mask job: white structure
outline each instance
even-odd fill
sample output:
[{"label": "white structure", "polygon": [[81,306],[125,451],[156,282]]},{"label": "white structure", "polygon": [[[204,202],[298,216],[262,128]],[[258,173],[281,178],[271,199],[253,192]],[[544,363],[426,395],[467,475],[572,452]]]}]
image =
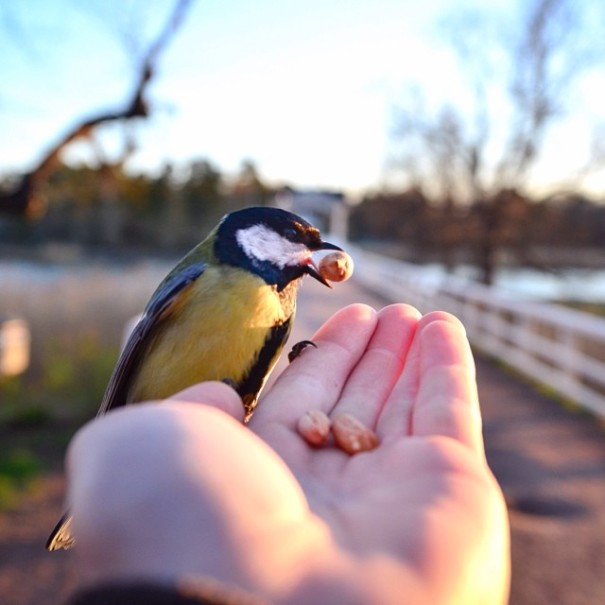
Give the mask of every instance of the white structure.
[{"label": "white structure", "polygon": [[348,221],[348,206],[344,193],[321,190],[297,190],[287,187],[276,193],[272,201],[272,205],[295,213],[305,218],[315,225],[322,231],[329,231],[342,240],[346,240],[348,231],[347,227]]},{"label": "white structure", "polygon": [[14,319],[0,320],[0,377],[5,376],[14,376],[23,373],[29,365],[30,359],[30,341],[31,339],[29,327],[24,319]]}]

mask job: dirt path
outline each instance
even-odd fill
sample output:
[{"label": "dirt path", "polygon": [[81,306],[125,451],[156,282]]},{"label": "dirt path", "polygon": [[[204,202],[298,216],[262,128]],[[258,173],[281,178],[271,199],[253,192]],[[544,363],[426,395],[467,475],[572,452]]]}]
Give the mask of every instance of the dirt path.
[{"label": "dirt path", "polygon": [[511,605],[596,605],[605,603],[605,431],[592,418],[566,410],[483,359],[478,359],[478,372],[488,461],[503,489],[508,502],[512,533],[513,578]]},{"label": "dirt path", "polygon": [[52,553],[45,552],[44,545],[49,530],[56,522],[62,505],[64,485],[62,476],[58,473],[41,479],[34,492],[23,500],[20,506],[9,514],[0,515],[0,602],[6,605],[55,605],[64,602],[73,589],[76,579],[70,561],[70,553]]},{"label": "dirt path", "polygon": [[[488,459],[503,488],[510,506],[513,564],[512,605],[597,605],[605,602],[605,432],[590,418],[565,410],[486,360],[478,357],[478,374],[484,419]],[[61,509],[63,483],[60,474],[44,477],[35,492],[25,498],[17,510],[0,516],[0,602],[6,605],[60,604],[74,587],[75,579],[68,553],[47,553],[43,548],[44,542]],[[295,339],[308,338],[325,317],[351,300],[363,301],[380,307],[383,302],[352,284],[343,284],[331,293],[311,284],[303,292]]]}]

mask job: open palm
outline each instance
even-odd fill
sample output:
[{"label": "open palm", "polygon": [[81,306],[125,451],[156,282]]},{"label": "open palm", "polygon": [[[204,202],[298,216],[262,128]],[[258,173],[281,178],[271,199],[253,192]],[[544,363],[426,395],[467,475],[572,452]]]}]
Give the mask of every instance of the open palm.
[{"label": "open palm", "polygon": [[[337,545],[359,563],[360,584],[389,595],[398,582],[411,603],[431,595],[433,603],[448,602],[469,603],[476,602],[497,603],[506,599],[508,526],[502,498],[484,458],[473,360],[461,324],[449,314],[433,313],[421,318],[413,308],[394,304],[377,314],[363,306],[348,307],[334,317],[314,337],[319,349],[309,349],[295,362],[268,393],[251,426],[286,462],[303,490],[312,512],[326,522]],[[320,409],[332,417],[349,412],[375,430],[381,442],[377,448],[351,457],[335,447],[312,449],[296,433],[297,420],[308,409]],[[401,563],[389,582],[369,581],[379,570],[367,564],[386,555]],[[410,570],[418,592],[410,595]]]},{"label": "open palm", "polygon": [[[93,510],[100,494],[114,493],[123,518],[112,540],[113,562],[83,570],[89,581],[136,575],[180,577],[184,574],[208,577],[282,603],[490,603],[506,603],[508,580],[508,531],[504,501],[485,460],[473,360],[462,326],[451,316],[438,312],[422,317],[411,307],[395,304],[378,312],[356,304],[335,315],[313,337],[318,347],[306,349],[286,370],[262,399],[248,427],[243,426],[241,406],[235,394],[219,383],[204,383],[181,393],[163,406],[139,406],[110,415],[84,432],[70,450],[75,535],[84,536],[83,558],[94,559],[95,551],[86,550],[101,533],[108,543],[108,529],[102,512]],[[297,432],[298,419],[308,410],[321,410],[333,418],[342,413],[352,414],[376,432],[380,443],[375,449],[351,456],[332,444],[313,449]],[[94,456],[97,481],[93,489],[79,480]],[[130,490],[127,502],[115,487],[117,463]],[[144,477],[164,490],[151,495]],[[135,477],[142,486],[140,495],[127,477]],[[166,515],[166,490],[171,494],[170,514]],[[103,444],[103,454],[95,453],[95,442]],[[129,439],[120,439],[113,422]],[[209,405],[191,405],[182,401],[198,401]],[[140,516],[142,500],[148,514]]]}]

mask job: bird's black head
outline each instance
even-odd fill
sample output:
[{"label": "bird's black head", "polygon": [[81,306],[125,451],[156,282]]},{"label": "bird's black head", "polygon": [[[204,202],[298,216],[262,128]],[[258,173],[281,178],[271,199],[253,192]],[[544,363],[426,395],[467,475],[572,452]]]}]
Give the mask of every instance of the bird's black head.
[{"label": "bird's black head", "polygon": [[214,244],[214,252],[219,261],[248,270],[262,277],[268,284],[275,285],[281,290],[294,280],[308,274],[329,287],[329,284],[318,272],[311,258],[311,253],[320,250],[341,250],[338,246],[322,241],[319,230],[297,215],[280,209],[267,207],[250,207],[227,215],[220,222]]}]

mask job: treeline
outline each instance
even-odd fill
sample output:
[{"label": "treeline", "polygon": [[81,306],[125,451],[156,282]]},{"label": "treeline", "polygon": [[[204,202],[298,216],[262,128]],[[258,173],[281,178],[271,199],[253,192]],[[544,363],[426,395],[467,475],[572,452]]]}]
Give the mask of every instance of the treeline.
[{"label": "treeline", "polygon": [[[276,192],[259,178],[253,162],[244,163],[236,176],[226,176],[210,161],[203,159],[178,168],[166,167],[160,175],[132,174],[115,167],[93,168],[63,166],[53,174],[44,190],[47,210],[39,220],[29,221],[24,218],[0,217],[0,244],[34,247],[52,242],[71,243],[86,249],[98,248],[105,251],[180,252],[194,245],[226,213],[245,206],[267,204]],[[580,250],[604,251],[595,263],[605,258],[605,203],[576,193],[543,199],[528,199],[511,190],[505,190],[493,197],[464,206],[431,200],[420,188],[404,191],[367,195],[360,203],[351,207],[349,229],[350,238],[414,262],[438,261],[450,266],[468,262],[480,266],[504,262],[537,266],[573,263]],[[9,179],[3,185],[10,187]]]},{"label": "treeline", "polygon": [[367,197],[354,208],[350,220],[350,238],[384,248],[388,246],[397,255],[413,261],[439,261],[451,266],[465,261],[479,265],[485,260],[486,250],[499,250],[500,261],[523,265],[569,264],[581,250],[605,251],[605,203],[575,193],[540,199],[528,199],[511,190],[501,191],[497,196],[462,207],[447,203],[434,203],[419,189],[412,189],[404,192],[375,194]]},{"label": "treeline", "polygon": [[[72,167],[64,165],[54,172],[43,190],[47,209],[40,220],[30,221],[24,218],[0,218],[0,243],[32,247],[51,242],[75,244],[87,249],[96,248],[121,252],[127,249],[147,251],[151,248],[159,253],[181,251],[192,246],[226,213],[241,207],[266,203],[273,192],[261,180],[253,164],[245,162],[236,176],[228,178],[210,161],[202,159],[179,168],[167,167],[157,176],[128,173],[118,167],[91,168],[86,166]],[[10,187],[10,178],[3,185]]]}]

